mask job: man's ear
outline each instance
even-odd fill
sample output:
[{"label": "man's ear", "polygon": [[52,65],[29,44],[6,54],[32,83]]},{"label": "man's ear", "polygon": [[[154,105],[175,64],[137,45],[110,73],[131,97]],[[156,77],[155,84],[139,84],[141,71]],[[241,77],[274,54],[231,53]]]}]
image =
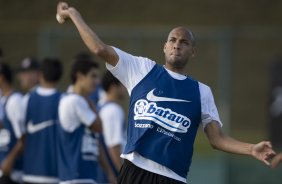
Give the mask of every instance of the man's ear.
[{"label": "man's ear", "polygon": [[164,43],[164,47],[163,50],[165,54],[165,52],[167,42]]},{"label": "man's ear", "polygon": [[192,57],[195,57],[196,53],[197,49],[196,51],[196,47],[193,47],[192,52]]},{"label": "man's ear", "polygon": [[76,80],[79,81],[83,76],[83,74],[79,72],[77,72],[76,75]]}]

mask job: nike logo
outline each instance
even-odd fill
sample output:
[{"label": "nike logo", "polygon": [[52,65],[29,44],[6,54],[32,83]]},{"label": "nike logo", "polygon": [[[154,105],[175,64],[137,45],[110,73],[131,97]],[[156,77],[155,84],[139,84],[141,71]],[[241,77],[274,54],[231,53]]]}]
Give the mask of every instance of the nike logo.
[{"label": "nike logo", "polygon": [[53,125],[54,124],[54,120],[47,120],[49,121],[45,121],[37,124],[33,124],[32,121],[29,121],[27,125],[27,131],[32,134],[42,130],[48,127]]},{"label": "nike logo", "polygon": [[155,102],[166,102],[164,101],[171,102],[192,102],[190,101],[180,99],[176,99],[172,98],[164,97],[155,96],[154,93],[153,93],[156,88],[152,90],[147,94],[146,98],[150,101]]}]

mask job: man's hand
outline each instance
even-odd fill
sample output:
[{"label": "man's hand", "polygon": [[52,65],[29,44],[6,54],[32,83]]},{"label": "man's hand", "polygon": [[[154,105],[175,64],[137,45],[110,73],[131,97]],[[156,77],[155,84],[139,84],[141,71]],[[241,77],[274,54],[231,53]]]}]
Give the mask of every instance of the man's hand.
[{"label": "man's hand", "polygon": [[64,2],[60,2],[57,6],[57,13],[56,17],[59,23],[64,23],[66,19],[70,19],[74,24],[78,30],[81,37],[88,48],[93,54],[109,64],[115,67],[119,60],[119,57],[115,50],[110,46],[104,43],[98,36],[86,23],[83,19],[83,18],[80,14],[75,8],[71,7],[66,3]]},{"label": "man's hand", "polygon": [[60,16],[58,17],[64,20],[62,21],[64,21],[70,17],[69,10],[73,8],[69,7],[67,3],[65,2],[59,2],[57,6],[57,16]]},{"label": "man's hand", "polygon": [[259,143],[252,146],[251,148],[251,152],[252,156],[259,160],[263,162],[267,165],[271,165],[270,164],[269,160],[274,156],[277,154],[273,151],[271,143],[267,141],[263,141]]},{"label": "man's hand", "polygon": [[271,166],[272,168],[276,168],[282,161],[282,153],[277,154],[274,158],[273,158],[271,162]]}]

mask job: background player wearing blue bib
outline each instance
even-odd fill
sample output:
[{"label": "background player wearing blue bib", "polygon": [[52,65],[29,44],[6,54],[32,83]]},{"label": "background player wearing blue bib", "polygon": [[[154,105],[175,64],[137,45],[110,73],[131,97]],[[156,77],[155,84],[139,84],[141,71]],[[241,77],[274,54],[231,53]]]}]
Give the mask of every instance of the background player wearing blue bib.
[{"label": "background player wearing blue bib", "polygon": [[193,145],[198,126],[201,123],[208,138],[213,148],[232,153],[250,155],[259,160],[269,165],[268,158],[274,154],[270,142],[261,142],[257,144],[251,144],[238,141],[222,133],[220,121],[210,88],[203,84],[190,78],[185,76],[185,67],[190,59],[195,56],[195,40],[191,31],[181,27],[174,28],[169,34],[163,50],[165,54],[165,66],[158,65],[153,61],[147,58],[133,56],[120,50],[104,44],[95,33],[89,27],[84,21],[78,11],[64,3],[59,3],[57,9],[58,15],[64,20],[70,18],[77,28],[83,40],[92,53],[104,60],[108,69],[125,85],[131,97],[130,100],[128,132],[127,144],[124,152],[122,156],[125,160],[119,176],[119,183],[151,183],[187,183],[186,179],[190,164],[193,151]]},{"label": "background player wearing blue bib", "polygon": [[47,58],[42,61],[40,68],[40,78],[39,76],[40,85],[31,91],[23,101],[25,129],[24,160],[24,174],[23,179],[25,183],[46,183],[50,184],[58,182],[57,165],[57,135],[58,113],[58,104],[62,94],[55,88],[62,75],[63,69],[61,62],[56,59]]},{"label": "background player wearing blue bib", "polygon": [[98,183],[99,162],[104,167],[109,179],[112,183],[116,183],[114,175],[110,168],[110,167],[105,158],[103,153],[101,154],[102,148],[100,150],[96,132],[102,132],[102,126],[99,117],[98,117],[94,106],[89,97],[89,94],[95,90],[98,69],[97,71],[98,64],[87,58],[77,58],[73,64],[71,70],[72,91],[64,96],[61,100],[59,106],[59,116],[60,122],[58,128],[58,161],[59,177],[60,183],[71,183],[82,184]]},{"label": "background player wearing blue bib", "polygon": [[21,101],[22,97],[21,93],[14,92],[12,85],[13,79],[13,74],[11,69],[8,65],[4,63],[0,63],[0,90],[2,91],[2,95],[0,99],[0,105],[3,106],[3,117],[0,123],[0,183],[3,184],[16,183],[20,183],[22,178],[22,156],[16,156],[18,152],[21,148],[18,146],[16,146],[17,140],[21,138],[22,132],[21,124],[22,124],[21,112],[22,110],[20,104],[19,106],[19,101]]}]

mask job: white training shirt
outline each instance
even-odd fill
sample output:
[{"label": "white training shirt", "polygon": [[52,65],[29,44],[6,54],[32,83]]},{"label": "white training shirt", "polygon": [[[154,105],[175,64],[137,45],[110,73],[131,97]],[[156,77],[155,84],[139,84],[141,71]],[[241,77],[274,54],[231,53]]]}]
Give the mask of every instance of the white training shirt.
[{"label": "white training shirt", "polygon": [[102,107],[99,111],[99,116],[102,122],[103,128],[103,134],[106,146],[109,147],[113,147],[117,145],[121,145],[122,151],[126,143],[125,136],[125,119],[124,112],[122,108],[118,103],[112,102],[101,101],[98,103],[100,107]]},{"label": "white training shirt", "polygon": [[[3,112],[3,116],[6,111],[6,113],[7,117],[10,121],[12,125],[16,138],[18,138],[19,139],[22,135],[22,109],[19,103],[22,99],[22,95],[19,93],[14,93],[9,96],[10,97],[4,96],[2,96],[1,99],[0,99]],[[6,106],[4,110],[4,105],[6,102]]]},{"label": "white training shirt", "polygon": [[90,127],[96,119],[97,117],[96,113],[93,111],[88,103],[85,98],[79,95],[74,93],[71,93],[66,95],[60,100],[59,107],[59,117],[60,123],[63,129],[68,132],[72,132],[78,128],[83,123],[86,127]]},{"label": "white training shirt", "polygon": [[[121,81],[122,84],[126,87],[130,96],[132,90],[152,69],[155,66],[156,62],[151,60],[147,58],[134,56],[123,51],[117,48],[114,48],[119,57],[119,60],[115,67],[107,63],[106,64],[107,69],[117,78]],[[186,183],[186,179],[180,176],[168,168],[157,163],[151,160],[145,158],[140,155],[136,152],[134,152],[127,154],[122,154],[121,157],[130,161],[137,166],[148,171],[181,181]],[[217,122],[222,126],[214,100],[211,90],[208,86],[200,82],[199,83],[199,87],[201,99],[201,123],[204,129],[207,124],[213,121]],[[175,79],[180,80],[186,79],[186,76],[166,69],[171,76]]]}]

